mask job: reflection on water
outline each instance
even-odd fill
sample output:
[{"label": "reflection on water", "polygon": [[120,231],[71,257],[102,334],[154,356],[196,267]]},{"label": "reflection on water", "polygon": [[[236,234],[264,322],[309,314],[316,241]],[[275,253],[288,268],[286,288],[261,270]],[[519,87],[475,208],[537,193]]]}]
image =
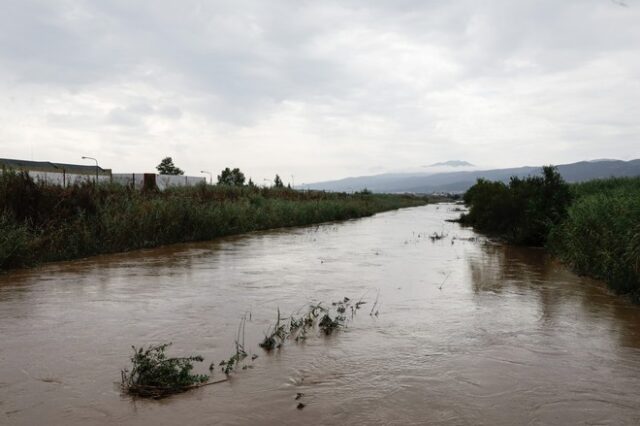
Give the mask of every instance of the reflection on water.
[{"label": "reflection on water", "polygon": [[[608,294],[600,283],[577,277],[539,250],[504,246],[483,240],[467,241],[476,234],[444,220],[455,215],[448,206],[429,206],[382,214],[357,221],[252,234],[202,243],[180,245],[50,265],[0,276],[0,424],[8,424],[232,424],[488,424],[637,424],[640,420],[637,402],[640,392],[640,308]],[[117,392],[118,371],[128,363],[129,346],[172,341],[174,354],[200,353],[209,361],[226,359],[233,351],[233,342],[240,317],[248,310],[252,315],[245,334],[249,349],[259,355],[253,370],[239,371],[231,381],[160,401],[133,401]],[[312,336],[303,344],[292,343],[269,355],[256,346],[279,310],[292,313],[308,302],[365,297],[371,302],[379,289],[382,304],[378,318],[361,312],[345,331],[330,337]],[[297,410],[294,396],[304,392],[305,410]],[[446,234],[443,240],[432,241],[427,237],[434,232]]]}]

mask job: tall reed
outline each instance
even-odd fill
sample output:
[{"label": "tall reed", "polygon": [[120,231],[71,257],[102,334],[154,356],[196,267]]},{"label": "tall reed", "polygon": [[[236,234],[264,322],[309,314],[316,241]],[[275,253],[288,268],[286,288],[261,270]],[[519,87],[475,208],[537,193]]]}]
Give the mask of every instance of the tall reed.
[{"label": "tall reed", "polygon": [[27,266],[39,262],[69,259],[102,253],[124,251],[179,242],[206,240],[222,236],[272,228],[304,225],[367,216],[382,211],[425,204],[427,198],[399,195],[330,193],[319,191],[295,191],[284,188],[269,188],[201,185],[196,187],[174,188],[163,192],[151,191],[140,192],[124,186],[83,184],[65,188],[35,182],[25,173],[6,172],[0,175],[0,269]]}]

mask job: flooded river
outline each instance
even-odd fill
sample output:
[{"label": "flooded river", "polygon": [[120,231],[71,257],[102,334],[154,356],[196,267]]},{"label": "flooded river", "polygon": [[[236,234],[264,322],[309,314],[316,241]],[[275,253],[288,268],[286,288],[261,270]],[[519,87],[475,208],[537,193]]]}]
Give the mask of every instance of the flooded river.
[{"label": "flooded river", "polygon": [[[444,219],[456,217],[451,205],[429,206],[386,213],[348,222],[259,233],[201,243],[181,245],[55,264],[0,276],[0,425],[77,425],[346,424],[353,425],[376,424],[516,425],[525,424],[640,424],[640,308],[607,293],[602,284],[576,276],[540,251],[494,244]],[[206,361],[196,369],[205,374],[210,361],[219,361],[232,355],[237,327],[244,312],[251,312],[245,335],[247,350],[258,355],[251,369],[237,371],[229,381],[158,401],[134,400],[119,393],[120,370],[128,365],[132,345],[173,342],[170,355],[202,354]],[[363,295],[368,302],[344,331],[327,337],[313,334],[302,344],[291,342],[268,355],[257,346],[279,309],[285,315],[311,302],[329,302],[346,297],[358,299]],[[378,317],[368,311],[379,291]],[[304,410],[297,410],[296,393],[303,393]],[[434,242],[427,236],[435,232],[446,236]],[[213,378],[225,377],[217,370]]]}]

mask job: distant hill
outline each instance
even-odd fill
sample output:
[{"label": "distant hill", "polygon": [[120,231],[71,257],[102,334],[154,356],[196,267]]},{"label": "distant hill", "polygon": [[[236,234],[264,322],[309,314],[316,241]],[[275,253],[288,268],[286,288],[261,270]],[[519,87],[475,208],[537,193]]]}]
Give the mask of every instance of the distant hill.
[{"label": "distant hill", "polygon": [[466,161],[458,160],[449,160],[451,161],[439,162],[435,163],[428,166],[427,167],[449,166],[450,167],[475,167],[474,165]]},{"label": "distant hill", "polygon": [[[434,174],[426,173],[399,173],[354,177],[305,185],[304,189],[316,189],[332,191],[349,192],[361,190],[366,188],[374,192],[385,192],[390,193],[403,192],[420,193],[451,192],[456,193],[465,191],[480,178],[507,182],[511,176],[523,177],[542,173],[542,167],[532,167],[527,166],[516,168],[451,172]],[[627,161],[615,160],[607,160],[585,161],[569,164],[557,165],[558,170],[565,180],[569,182],[577,182],[594,179],[611,177],[640,176],[640,159]]]}]

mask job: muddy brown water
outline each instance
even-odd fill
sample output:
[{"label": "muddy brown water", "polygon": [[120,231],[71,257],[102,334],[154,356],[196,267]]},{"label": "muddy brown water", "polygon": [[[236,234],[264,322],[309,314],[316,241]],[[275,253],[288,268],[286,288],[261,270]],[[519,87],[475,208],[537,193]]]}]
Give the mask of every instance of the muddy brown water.
[{"label": "muddy brown water", "polygon": [[[202,243],[180,245],[56,264],[0,275],[0,425],[70,425],[351,424],[443,424],[450,425],[591,424],[639,424],[640,414],[640,308],[607,293],[601,283],[578,277],[540,251],[491,243],[469,230],[443,220],[456,216],[450,205],[435,205],[386,213],[359,220],[253,234]],[[171,355],[202,354],[206,360],[197,370],[206,373],[209,362],[231,356],[238,323],[244,312],[251,312],[245,335],[247,349],[259,355],[252,368],[234,373],[230,381],[158,401],[134,400],[120,394],[116,384],[133,346],[172,341]],[[363,295],[368,302],[344,331],[328,337],[312,334],[304,344],[290,343],[268,355],[256,345],[279,310],[287,314],[312,301],[334,301],[345,296],[356,299]],[[368,310],[379,289],[379,316],[370,316]],[[302,392],[305,409],[297,410],[296,393]],[[447,234],[442,240],[432,241],[427,236],[435,232]]]}]

